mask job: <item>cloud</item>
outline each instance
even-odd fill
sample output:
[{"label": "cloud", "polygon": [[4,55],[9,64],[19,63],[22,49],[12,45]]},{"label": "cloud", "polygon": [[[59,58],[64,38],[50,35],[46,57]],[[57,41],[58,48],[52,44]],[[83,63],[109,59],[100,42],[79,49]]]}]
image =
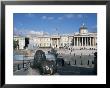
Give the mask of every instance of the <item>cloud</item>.
[{"label": "cloud", "polygon": [[25,36],[29,34],[38,35],[47,35],[48,33],[49,32],[37,31],[36,31],[28,29],[20,29],[14,28],[14,35],[19,36]]},{"label": "cloud", "polygon": [[51,16],[43,16],[41,17],[44,21],[45,19],[49,20],[53,20],[55,18]]},{"label": "cloud", "polygon": [[68,13],[70,14],[65,14],[65,17],[70,19],[71,18],[75,17],[74,16],[74,14]]},{"label": "cloud", "polygon": [[36,16],[32,13],[27,13],[26,16],[31,18],[32,17]]},{"label": "cloud", "polygon": [[77,14],[69,13],[67,14],[62,15],[64,16],[58,17],[58,20],[67,19],[80,18],[84,18],[82,17],[87,18],[87,16],[82,14]]},{"label": "cloud", "polygon": [[53,20],[55,18],[53,17],[48,17],[48,20]]},{"label": "cloud", "polygon": [[14,28],[13,34],[15,35],[19,34],[17,32],[17,28]]},{"label": "cloud", "polygon": [[27,33],[31,34],[35,34],[42,35],[43,33],[43,31],[34,31],[32,30]]},{"label": "cloud", "polygon": [[28,34],[32,34],[39,35],[48,35],[49,33],[48,32],[38,31],[37,31],[32,30],[28,32]]},{"label": "cloud", "polygon": [[62,20],[64,18],[62,17],[58,17],[58,20]]},{"label": "cloud", "polygon": [[58,17],[58,20],[69,19],[74,18],[74,14],[68,13],[69,14],[65,14],[62,16]]},{"label": "cloud", "polygon": [[20,36],[19,35],[23,36],[27,34],[28,34],[29,30],[30,29],[19,28],[21,29],[19,29],[15,27],[14,30],[14,35]]},{"label": "cloud", "polygon": [[23,24],[21,23],[18,24],[21,26],[23,26]]},{"label": "cloud", "polygon": [[42,16],[42,19],[47,19],[47,16]]},{"label": "cloud", "polygon": [[77,17],[79,18],[83,18],[83,15],[82,14],[78,14]]}]

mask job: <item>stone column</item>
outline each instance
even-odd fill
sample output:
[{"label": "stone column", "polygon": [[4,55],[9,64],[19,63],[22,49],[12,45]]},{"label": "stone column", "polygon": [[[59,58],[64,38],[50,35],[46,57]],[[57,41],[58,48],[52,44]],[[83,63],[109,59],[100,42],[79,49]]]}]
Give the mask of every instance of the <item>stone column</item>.
[{"label": "stone column", "polygon": [[90,38],[90,47],[91,45],[91,36]]},{"label": "stone column", "polygon": [[80,37],[78,37],[78,46],[80,46]]},{"label": "stone column", "polygon": [[96,46],[96,38],[94,36],[94,46]]},{"label": "stone column", "polygon": [[94,36],[93,38],[93,47],[94,45]]},{"label": "stone column", "polygon": [[86,47],[87,45],[87,36],[86,38]]},{"label": "stone column", "polygon": [[51,37],[50,39],[50,46],[51,44]]},{"label": "stone column", "polygon": [[52,38],[50,38],[50,43],[52,48]]},{"label": "stone column", "polygon": [[91,47],[92,45],[92,36],[91,38]]},{"label": "stone column", "polygon": [[75,36],[74,38],[74,47],[75,45]]},{"label": "stone column", "polygon": [[92,39],[92,47],[93,45],[94,42],[93,41],[93,36]]},{"label": "stone column", "polygon": [[57,48],[58,46],[58,38],[57,40]]},{"label": "stone column", "polygon": [[94,36],[94,46],[96,46],[96,38]]},{"label": "stone column", "polygon": [[57,40],[57,48],[58,46],[58,38]]},{"label": "stone column", "polygon": [[93,46],[93,38],[91,36],[91,46]]},{"label": "stone column", "polygon": [[80,38],[82,37],[79,37],[79,46],[81,46],[81,43]]},{"label": "stone column", "polygon": [[53,39],[51,39],[52,44],[51,44],[53,48]]},{"label": "stone column", "polygon": [[78,36],[77,38],[77,47],[78,45]]},{"label": "stone column", "polygon": [[89,45],[88,42],[88,36],[87,39],[87,47]]},{"label": "stone column", "polygon": [[85,38],[85,47],[86,45],[86,36]]},{"label": "stone column", "polygon": [[82,47],[83,45],[83,36],[82,38]]}]

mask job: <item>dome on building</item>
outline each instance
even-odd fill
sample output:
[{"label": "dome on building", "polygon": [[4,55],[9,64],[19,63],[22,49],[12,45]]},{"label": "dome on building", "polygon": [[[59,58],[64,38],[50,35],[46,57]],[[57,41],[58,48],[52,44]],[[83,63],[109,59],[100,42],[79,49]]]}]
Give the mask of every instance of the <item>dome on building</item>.
[{"label": "dome on building", "polygon": [[83,34],[88,33],[88,28],[86,27],[84,23],[83,23],[79,30],[79,33]]}]

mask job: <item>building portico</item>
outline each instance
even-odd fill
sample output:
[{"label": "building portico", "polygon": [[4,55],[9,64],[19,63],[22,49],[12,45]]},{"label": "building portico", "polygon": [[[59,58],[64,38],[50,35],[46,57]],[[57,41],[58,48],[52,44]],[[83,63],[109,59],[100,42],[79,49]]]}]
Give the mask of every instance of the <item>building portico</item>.
[{"label": "building portico", "polygon": [[74,48],[77,47],[82,47],[80,48],[87,47],[95,47],[97,44],[95,35],[94,37],[92,36],[74,36],[73,39],[74,40],[73,43]]},{"label": "building portico", "polygon": [[60,46],[60,36],[52,36],[50,40],[51,40],[51,47],[55,48],[59,48]]}]

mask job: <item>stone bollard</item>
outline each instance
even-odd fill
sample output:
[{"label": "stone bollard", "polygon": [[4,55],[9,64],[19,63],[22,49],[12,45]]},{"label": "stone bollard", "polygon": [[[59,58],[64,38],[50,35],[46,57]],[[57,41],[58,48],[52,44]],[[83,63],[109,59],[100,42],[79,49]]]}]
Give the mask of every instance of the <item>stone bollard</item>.
[{"label": "stone bollard", "polygon": [[19,63],[17,66],[17,70],[20,70]]},{"label": "stone bollard", "polygon": [[83,65],[82,60],[81,61],[81,65]]},{"label": "stone bollard", "polygon": [[73,65],[76,65],[76,58],[75,60],[75,64]]},{"label": "stone bollard", "polygon": [[87,64],[88,66],[89,64],[89,59]]},{"label": "stone bollard", "polygon": [[75,52],[74,55],[75,57]]},{"label": "stone bollard", "polygon": [[69,60],[68,66],[69,65],[71,65]]}]

